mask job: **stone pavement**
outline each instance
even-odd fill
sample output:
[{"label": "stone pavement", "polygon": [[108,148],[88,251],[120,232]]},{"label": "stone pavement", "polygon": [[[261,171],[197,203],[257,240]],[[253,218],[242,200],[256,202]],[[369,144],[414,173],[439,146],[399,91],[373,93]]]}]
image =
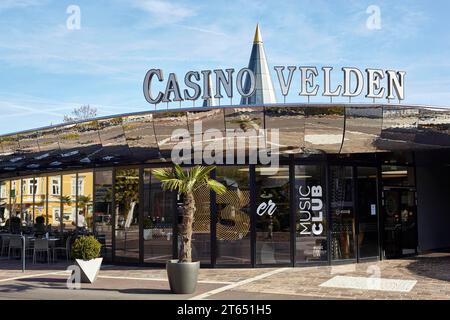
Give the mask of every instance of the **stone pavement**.
[{"label": "stone pavement", "polygon": [[[450,253],[434,253],[411,258],[335,266],[307,267],[299,268],[215,269],[200,269],[198,291],[192,295],[174,295],[170,293],[165,270],[150,268],[104,265],[95,284],[91,285],[83,284],[79,290],[68,290],[66,283],[69,274],[65,263],[28,265],[29,270],[23,273],[19,270],[21,264],[17,261],[0,260],[0,299],[190,299],[286,299],[441,299],[450,299]],[[337,276],[345,276],[370,278],[374,276],[384,279],[407,280],[416,280],[415,286],[408,292],[367,289],[332,288],[319,285]]]}]

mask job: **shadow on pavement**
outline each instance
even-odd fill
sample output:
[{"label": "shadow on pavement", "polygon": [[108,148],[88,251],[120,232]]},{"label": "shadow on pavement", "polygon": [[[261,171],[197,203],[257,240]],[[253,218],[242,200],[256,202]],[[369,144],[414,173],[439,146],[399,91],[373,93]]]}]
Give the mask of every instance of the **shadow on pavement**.
[{"label": "shadow on pavement", "polygon": [[414,261],[410,263],[406,268],[410,271],[419,276],[445,281],[450,281],[450,254],[443,253],[434,255],[433,254],[415,257],[411,259]]}]

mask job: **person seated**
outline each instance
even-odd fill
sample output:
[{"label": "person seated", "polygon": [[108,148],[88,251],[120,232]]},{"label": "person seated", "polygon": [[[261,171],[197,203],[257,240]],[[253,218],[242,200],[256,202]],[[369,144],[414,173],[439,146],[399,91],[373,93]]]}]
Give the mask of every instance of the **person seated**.
[{"label": "person seated", "polygon": [[34,226],[34,232],[36,237],[42,237],[47,231],[47,229],[45,223],[45,219],[43,216],[39,216],[35,218],[36,223]]},{"label": "person seated", "polygon": [[21,220],[19,216],[14,216],[9,219],[9,226],[12,234],[20,234],[22,230]]}]

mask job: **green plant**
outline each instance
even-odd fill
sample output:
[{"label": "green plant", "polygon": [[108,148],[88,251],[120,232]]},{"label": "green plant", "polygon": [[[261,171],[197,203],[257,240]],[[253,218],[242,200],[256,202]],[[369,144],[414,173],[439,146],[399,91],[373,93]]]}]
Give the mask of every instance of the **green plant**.
[{"label": "green plant", "polygon": [[143,227],[145,229],[152,229],[154,225],[153,226],[153,222],[150,218],[146,218],[145,220],[144,218]]},{"label": "green plant", "polygon": [[195,208],[195,203],[194,192],[200,188],[205,187],[210,189],[219,194],[226,193],[226,187],[218,181],[210,178],[210,172],[216,168],[213,166],[196,166],[185,171],[176,163],[174,168],[168,168],[154,169],[152,172],[156,179],[160,181],[164,190],[176,191],[184,195],[183,204],[183,219],[180,227],[181,243],[181,250],[179,262],[192,262],[192,237]]},{"label": "green plant", "polygon": [[89,204],[90,204],[92,200],[90,196],[88,195],[79,195],[78,198],[78,207],[82,209],[86,214],[87,212],[87,208]]},{"label": "green plant", "polygon": [[72,202],[72,200],[70,196],[58,196],[58,198],[64,205],[71,206]]},{"label": "green plant", "polygon": [[76,259],[89,260],[99,257],[101,249],[101,243],[93,236],[82,236],[74,241],[72,246],[71,253],[72,258]]}]

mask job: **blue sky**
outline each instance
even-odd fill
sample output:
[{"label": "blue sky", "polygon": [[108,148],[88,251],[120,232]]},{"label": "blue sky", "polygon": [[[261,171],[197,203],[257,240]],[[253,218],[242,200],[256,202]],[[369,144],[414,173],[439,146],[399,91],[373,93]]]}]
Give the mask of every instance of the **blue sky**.
[{"label": "blue sky", "polygon": [[[105,115],[148,110],[152,108],[145,100],[142,93],[142,82],[147,69],[162,68],[166,74],[174,71],[181,79],[186,71],[232,67],[239,69],[247,65],[256,23],[260,23],[265,49],[271,68],[275,65],[329,65],[339,69],[344,66],[371,67],[406,71],[406,103],[450,106],[450,42],[449,23],[450,2],[446,0],[426,1],[402,0],[391,1],[363,0],[330,1],[310,0],[285,1],[239,0],[215,1],[113,0],[96,1],[25,0],[0,0],[0,134],[59,123],[75,107],[87,104],[97,107],[99,115]],[[78,5],[81,11],[81,29],[68,31],[65,23],[69,15],[66,11],[69,5]],[[368,5],[378,5],[381,11],[381,30],[369,30],[366,26]],[[305,98],[297,96],[298,86],[294,82],[288,102],[304,102]],[[277,82],[273,81],[280,101],[282,100]],[[327,101],[318,96],[312,102]]]}]

